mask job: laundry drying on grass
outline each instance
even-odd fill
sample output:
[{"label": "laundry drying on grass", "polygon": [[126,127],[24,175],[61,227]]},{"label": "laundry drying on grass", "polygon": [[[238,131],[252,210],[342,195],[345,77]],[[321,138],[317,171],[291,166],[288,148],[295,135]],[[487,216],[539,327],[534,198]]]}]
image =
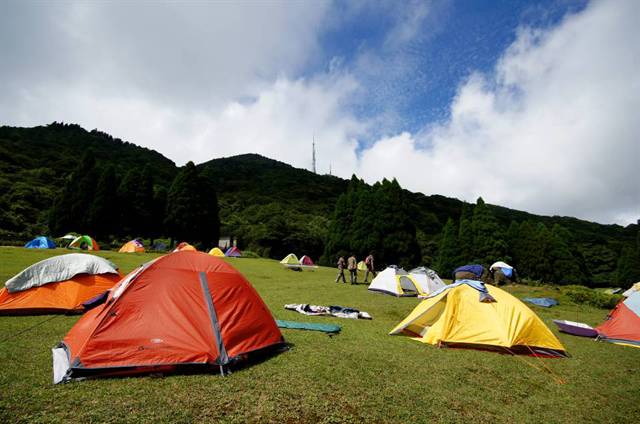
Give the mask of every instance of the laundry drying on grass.
[{"label": "laundry drying on grass", "polygon": [[289,310],[293,310],[305,315],[316,316],[332,316],[341,318],[358,319],[373,319],[369,313],[352,308],[339,306],[322,306],[306,304],[286,304],[284,307]]}]

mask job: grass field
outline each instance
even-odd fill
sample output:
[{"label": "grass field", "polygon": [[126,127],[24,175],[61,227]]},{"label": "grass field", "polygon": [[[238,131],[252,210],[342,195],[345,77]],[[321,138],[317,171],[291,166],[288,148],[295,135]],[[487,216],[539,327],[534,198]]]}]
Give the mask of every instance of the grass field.
[{"label": "grass field", "polygon": [[[430,422],[595,422],[628,423],[640,420],[640,350],[561,334],[559,338],[571,355],[569,359],[540,359],[473,350],[441,349],[399,336],[387,336],[388,331],[413,309],[419,300],[368,293],[365,286],[336,285],[334,269],[320,268],[314,272],[292,272],[284,269],[275,261],[259,259],[227,259],[252,282],[277,319],[339,324],[343,332],[333,338],[318,332],[283,330],[285,338],[292,346],[291,350],[225,377],[209,374],[86,380],[53,387],[50,350],[77,321],[78,316],[59,316],[17,336],[10,336],[51,317],[0,317],[0,422],[139,422],[143,421],[184,422]],[[516,286],[507,289],[517,296],[540,295],[559,297],[561,305],[549,310],[531,306],[557,335],[552,318],[578,320],[594,325],[602,322],[608,311],[571,304],[552,288]],[[351,306],[371,313],[373,321],[304,316],[282,309],[285,302]],[[49,256],[68,252],[62,249],[44,252],[18,248],[0,248],[0,281],[4,281],[28,265]],[[127,272],[157,255],[99,252]]]}]

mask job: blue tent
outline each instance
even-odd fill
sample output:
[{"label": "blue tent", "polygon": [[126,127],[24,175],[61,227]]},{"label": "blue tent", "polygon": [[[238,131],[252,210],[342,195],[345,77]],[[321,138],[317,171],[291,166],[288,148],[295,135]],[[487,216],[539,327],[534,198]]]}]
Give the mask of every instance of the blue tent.
[{"label": "blue tent", "polygon": [[37,237],[29,242],[24,246],[27,248],[52,249],[56,248],[56,246],[55,242],[48,238],[43,236],[39,236],[41,237]]},{"label": "blue tent", "polygon": [[524,301],[543,307],[550,307],[558,305],[559,303],[558,301],[552,298],[523,298]]}]

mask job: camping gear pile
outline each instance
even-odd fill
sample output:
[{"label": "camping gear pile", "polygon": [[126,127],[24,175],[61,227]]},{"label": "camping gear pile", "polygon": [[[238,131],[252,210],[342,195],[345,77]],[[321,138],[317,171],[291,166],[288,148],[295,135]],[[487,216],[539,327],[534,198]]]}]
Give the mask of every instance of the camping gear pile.
[{"label": "camping gear pile", "polygon": [[323,306],[304,304],[285,304],[284,309],[293,310],[304,315],[319,316],[332,316],[340,318],[359,319],[373,319],[369,313],[352,308],[339,306]]}]

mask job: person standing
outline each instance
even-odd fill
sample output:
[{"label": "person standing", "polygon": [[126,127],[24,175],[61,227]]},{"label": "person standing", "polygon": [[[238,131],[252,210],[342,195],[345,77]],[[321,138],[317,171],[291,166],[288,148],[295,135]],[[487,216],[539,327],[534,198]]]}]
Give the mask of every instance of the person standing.
[{"label": "person standing", "polygon": [[355,255],[351,255],[348,259],[348,263],[347,265],[350,275],[350,282],[353,286],[353,284],[357,284],[357,261]]},{"label": "person standing", "polygon": [[337,267],[339,272],[336,278],[335,283],[339,282],[340,278],[342,278],[343,283],[346,284],[346,281],[344,273],[344,269],[346,265],[346,263],[344,257],[340,256],[337,263]]},{"label": "person standing", "polygon": [[376,276],[376,274],[374,266],[374,261],[373,252],[369,252],[371,253],[365,258],[366,271],[365,272],[364,282],[367,283],[368,277],[371,272],[372,277],[372,281]]}]

